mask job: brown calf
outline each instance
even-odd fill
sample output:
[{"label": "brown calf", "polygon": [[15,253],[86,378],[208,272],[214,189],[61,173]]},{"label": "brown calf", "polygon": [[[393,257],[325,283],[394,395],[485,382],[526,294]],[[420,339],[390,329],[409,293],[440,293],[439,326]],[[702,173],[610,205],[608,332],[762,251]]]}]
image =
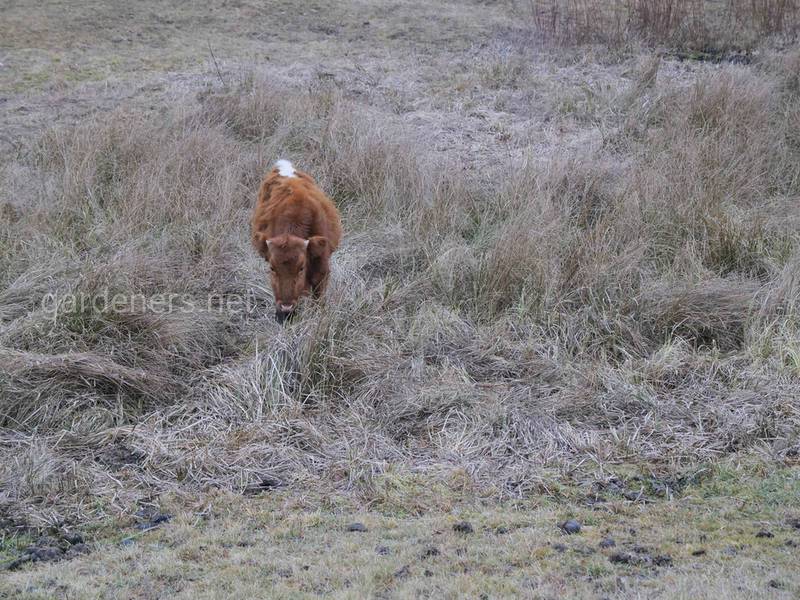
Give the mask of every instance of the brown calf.
[{"label": "brown calf", "polygon": [[273,169],[262,181],[257,202],[251,222],[252,242],[257,251],[269,263],[272,288],[276,303],[276,318],[281,323],[294,312],[301,297],[311,292],[317,298],[324,292],[328,280],[331,254],[337,249],[341,236],[341,221],[338,211],[332,202],[319,188],[310,176],[295,169],[289,161],[279,160]]}]

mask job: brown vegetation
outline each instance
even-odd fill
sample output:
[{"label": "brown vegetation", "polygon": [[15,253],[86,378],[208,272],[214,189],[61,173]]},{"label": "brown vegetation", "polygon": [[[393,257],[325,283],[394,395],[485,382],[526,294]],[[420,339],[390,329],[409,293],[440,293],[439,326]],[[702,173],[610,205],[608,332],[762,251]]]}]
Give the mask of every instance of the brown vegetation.
[{"label": "brown vegetation", "polygon": [[[399,84],[373,70],[342,67],[335,82],[315,71],[300,83],[275,67],[228,68],[223,86],[213,74],[151,108],[149,99],[21,136],[3,157],[0,187],[6,207],[0,213],[0,492],[3,511],[32,526],[130,512],[137,502],[168,491],[193,495],[218,488],[239,491],[271,477],[290,489],[339,490],[376,507],[419,476],[493,500],[558,492],[554,482],[602,478],[620,464],[677,478],[731,455],[756,454],[776,464],[794,462],[798,453],[800,356],[797,277],[800,176],[800,92],[797,53],[768,47],[753,63],[691,66],[647,51],[586,56],[583,49],[534,54],[498,25],[486,47],[468,46],[449,73],[436,53],[413,55],[425,64]],[[341,211],[347,235],[333,260],[328,298],[284,329],[274,324],[263,262],[252,251],[246,225],[263,170],[281,155],[308,169]],[[66,299],[117,295],[135,301],[77,305]],[[402,506],[412,512],[426,509],[413,498]]]},{"label": "brown vegetation", "polygon": [[673,45],[683,49],[715,52],[721,50],[735,49],[740,50],[750,49],[764,36],[779,34],[795,36],[800,29],[800,4],[795,0],[529,0],[521,5],[528,10],[537,31],[561,43],[585,43],[598,42],[616,45],[644,40],[650,43]]}]

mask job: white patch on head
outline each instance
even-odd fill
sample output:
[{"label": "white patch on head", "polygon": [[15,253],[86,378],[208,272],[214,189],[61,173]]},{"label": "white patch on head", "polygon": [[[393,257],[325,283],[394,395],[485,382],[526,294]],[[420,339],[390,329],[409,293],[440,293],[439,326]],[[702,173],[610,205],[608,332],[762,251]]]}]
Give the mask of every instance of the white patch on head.
[{"label": "white patch on head", "polygon": [[284,177],[295,177],[295,170],[291,162],[282,158],[275,163],[275,167],[279,169],[279,174]]}]

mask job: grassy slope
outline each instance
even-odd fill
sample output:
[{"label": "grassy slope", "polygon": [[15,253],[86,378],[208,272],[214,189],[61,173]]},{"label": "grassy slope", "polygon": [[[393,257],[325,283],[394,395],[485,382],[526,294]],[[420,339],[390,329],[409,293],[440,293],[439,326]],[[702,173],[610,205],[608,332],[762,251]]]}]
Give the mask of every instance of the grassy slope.
[{"label": "grassy slope", "polygon": [[[791,52],[767,51],[750,67],[657,61],[649,51],[562,50],[533,45],[518,11],[502,3],[430,6],[417,2],[308,4],[238,2],[220,7],[165,9],[160,4],[14,3],[0,21],[2,103],[0,370],[3,557],[11,557],[33,539],[15,529],[85,528],[96,545],[92,556],[2,575],[0,594],[38,597],[210,595],[249,585],[264,597],[330,591],[341,595],[642,596],[791,597],[799,591],[786,519],[796,514],[799,353],[796,310],[799,59]],[[288,155],[314,173],[342,207],[349,236],[337,259],[332,299],[283,331],[261,317],[270,300],[244,230],[254,189],[266,165],[278,155]],[[256,293],[256,315],[73,313],[54,319],[39,308],[47,291],[95,292],[104,288],[142,293]],[[173,523],[122,549],[115,544],[138,505],[154,501],[177,515]],[[595,545],[608,530],[627,553],[636,543],[673,558],[673,567],[614,565]],[[246,501],[232,493],[274,474],[290,489]],[[705,469],[711,478],[676,490],[674,500],[658,499],[652,482],[680,483]],[[651,505],[628,501],[605,487],[614,473],[628,491],[644,486]],[[554,524],[572,515],[587,525],[582,535],[562,540]],[[471,520],[477,533],[464,540],[449,530],[457,513]],[[368,534],[342,534],[342,525],[360,518],[370,527]],[[608,501],[587,509],[585,495],[599,491]],[[431,543],[442,552],[428,561],[418,556]],[[514,530],[500,538],[488,530],[500,523]],[[220,64],[224,87],[208,52],[209,41]],[[377,544],[391,547],[387,557],[375,556]],[[764,526],[777,537],[753,537]]]}]

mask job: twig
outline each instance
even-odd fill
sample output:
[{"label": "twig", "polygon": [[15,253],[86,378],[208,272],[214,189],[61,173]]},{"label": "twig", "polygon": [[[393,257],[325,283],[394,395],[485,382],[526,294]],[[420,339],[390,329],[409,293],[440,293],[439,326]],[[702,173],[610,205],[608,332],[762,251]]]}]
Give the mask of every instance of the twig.
[{"label": "twig", "polygon": [[219,78],[224,87],[227,88],[227,84],[224,79],[213,51],[210,41],[208,41],[208,45],[211,56],[217,72]]}]

